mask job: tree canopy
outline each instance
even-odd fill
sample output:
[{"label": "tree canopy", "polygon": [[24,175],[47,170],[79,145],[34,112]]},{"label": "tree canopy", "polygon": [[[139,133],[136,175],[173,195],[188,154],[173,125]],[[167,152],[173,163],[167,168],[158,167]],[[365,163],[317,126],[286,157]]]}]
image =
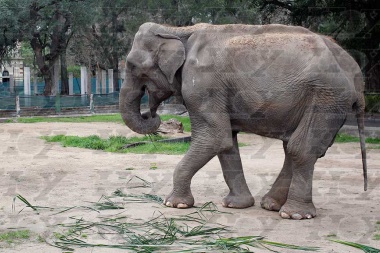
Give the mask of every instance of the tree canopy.
[{"label": "tree canopy", "polygon": [[18,41],[25,43],[32,49],[34,56],[34,62],[46,82],[45,95],[52,95],[51,82],[55,63],[60,59],[63,82],[62,93],[67,94],[66,56],[75,64],[89,66],[93,72],[96,69],[115,69],[114,78],[118,79],[120,67],[119,62],[125,58],[131,46],[133,37],[140,24],[150,21],[178,26],[186,26],[201,22],[219,24],[234,23],[257,24],[280,23],[291,25],[300,25],[319,33],[331,36],[352,54],[362,68],[366,77],[368,90],[380,90],[379,50],[380,40],[380,1],[376,0],[233,0],[212,0],[206,1],[192,0],[49,0],[0,0],[0,54],[2,61]]}]

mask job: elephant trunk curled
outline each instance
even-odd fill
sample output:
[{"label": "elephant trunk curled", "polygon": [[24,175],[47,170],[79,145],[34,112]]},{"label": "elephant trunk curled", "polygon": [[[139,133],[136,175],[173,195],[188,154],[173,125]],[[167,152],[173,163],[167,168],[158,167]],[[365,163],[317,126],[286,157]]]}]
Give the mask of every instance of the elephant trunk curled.
[{"label": "elephant trunk curled", "polygon": [[141,114],[140,108],[141,100],[145,93],[145,89],[140,80],[129,73],[127,73],[126,78],[121,89],[120,94],[119,106],[120,108],[122,118],[126,125],[132,130],[140,134],[148,134],[153,133],[159,128],[161,121],[159,116],[153,110]]}]

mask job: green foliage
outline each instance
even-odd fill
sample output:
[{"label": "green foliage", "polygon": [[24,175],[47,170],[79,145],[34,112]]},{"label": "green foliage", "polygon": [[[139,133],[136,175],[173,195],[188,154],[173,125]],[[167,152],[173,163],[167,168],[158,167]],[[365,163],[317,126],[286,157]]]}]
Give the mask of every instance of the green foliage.
[{"label": "green foliage", "polygon": [[[158,140],[166,139],[159,135],[146,136],[142,137],[134,137],[128,138],[121,136],[112,136],[107,139],[103,139],[98,136],[94,135],[85,137],[57,135],[55,136],[49,136],[41,137],[45,140],[49,142],[57,142],[61,143],[65,147],[75,147],[92,149],[99,150],[103,150],[109,152],[135,153],[144,154],[182,154],[186,153],[189,148],[190,144],[188,143],[167,143],[155,142]],[[148,142],[149,143],[125,149],[125,145],[134,143],[138,142]]]},{"label": "green foliage", "polygon": [[357,243],[350,242],[338,240],[331,240],[331,241],[339,243],[345,245],[360,249],[364,252],[367,253],[380,253],[380,249],[375,248],[365,245]]},{"label": "green foliage", "polygon": [[376,94],[366,94],[365,98],[366,102],[366,112],[375,113],[379,113],[380,111],[380,95]]},{"label": "green foliage", "polygon": [[72,75],[76,78],[80,78],[81,68],[81,67],[76,65],[72,65],[67,67],[67,72],[70,73],[70,72],[74,74]]},{"label": "green foliage", "polygon": [[30,238],[31,234],[30,230],[19,230],[15,231],[11,231],[2,233],[0,233],[0,242],[6,242],[10,244],[15,242],[16,241]]},{"label": "green foliage", "polygon": [[24,41],[21,43],[21,47],[20,49],[21,57],[25,60],[23,60],[25,65],[28,66],[34,66],[34,54],[33,50],[30,45],[29,41]]},{"label": "green foliage", "polygon": [[[63,0],[59,1],[51,0],[20,0],[16,1],[12,0],[1,0],[0,19],[4,25],[0,26],[0,34],[13,34],[17,41],[22,41],[21,52],[25,58],[25,64],[29,65],[35,62],[41,74],[45,79],[45,95],[50,95],[52,91],[52,83],[53,75],[52,66],[61,58],[63,59],[66,55],[67,44],[79,27],[88,25],[89,17],[91,17],[91,11],[95,5],[92,0]],[[31,48],[34,54],[31,54]],[[60,63],[64,64],[65,60]]]}]

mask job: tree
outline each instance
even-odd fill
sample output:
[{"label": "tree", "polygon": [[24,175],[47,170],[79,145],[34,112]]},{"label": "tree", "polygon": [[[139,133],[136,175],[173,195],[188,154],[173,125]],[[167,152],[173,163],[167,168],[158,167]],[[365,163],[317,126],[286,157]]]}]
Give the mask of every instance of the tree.
[{"label": "tree", "polygon": [[70,54],[75,55],[76,61],[81,64],[88,65],[93,72],[97,69],[113,69],[114,87],[115,92],[119,90],[118,82],[120,73],[120,68],[119,64],[121,59],[126,56],[132,44],[134,35],[140,24],[144,22],[145,18],[145,12],[143,11],[142,2],[138,0],[132,0],[128,1],[122,0],[97,0],[97,7],[93,13],[93,19],[74,36],[74,39],[70,46]]},{"label": "tree", "polygon": [[104,69],[113,69],[114,87],[114,91],[119,91],[119,87],[118,83],[119,77],[119,63],[122,57],[126,57],[132,43],[134,33],[143,20],[141,10],[140,1],[108,0],[103,0],[102,4],[98,10],[96,21],[88,30],[88,37],[92,43],[92,48],[98,51],[99,55],[96,60],[96,64]]},{"label": "tree", "polygon": [[0,63],[2,63],[12,51],[16,46],[18,41],[22,34],[19,33],[20,29],[19,30],[20,25],[17,21],[12,12],[10,8],[13,8],[15,4],[14,1],[10,6],[4,5],[4,0],[0,0],[0,17],[1,21],[0,26]]},{"label": "tree", "polygon": [[[16,35],[18,41],[29,41],[35,56],[35,62],[39,70],[45,81],[44,95],[54,95],[52,90],[53,84],[54,65],[61,59],[62,85],[62,94],[68,94],[68,86],[65,56],[67,45],[76,29],[77,24],[83,23],[83,19],[91,1],[87,0],[20,0],[16,1],[12,0],[2,0],[1,4],[6,11],[6,15],[11,16],[13,24],[2,29],[2,32],[9,28]],[[5,15],[0,12],[0,17]]]}]

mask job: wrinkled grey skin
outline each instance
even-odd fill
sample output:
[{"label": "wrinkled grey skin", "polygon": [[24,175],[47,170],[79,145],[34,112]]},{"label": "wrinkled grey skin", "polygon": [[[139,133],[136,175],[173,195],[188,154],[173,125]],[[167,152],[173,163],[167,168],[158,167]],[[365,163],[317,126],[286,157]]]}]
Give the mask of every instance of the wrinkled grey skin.
[{"label": "wrinkled grey skin", "polygon": [[[192,178],[196,172],[215,156],[219,157],[225,180],[231,192],[222,200],[225,207],[244,208],[253,206],[254,200],[244,178],[237,140],[237,133],[242,131],[282,140],[286,157],[281,171],[271,190],[262,198],[261,206],[268,210],[279,211],[282,218],[302,219],[316,217],[316,210],[312,201],[312,181],[314,166],[318,158],[323,156],[346,119],[348,113],[353,111],[357,114],[363,154],[363,168],[365,168],[365,148],[363,138],[363,116],[364,104],[362,75],[360,69],[352,57],[328,38],[313,33],[304,28],[279,25],[253,26],[237,25],[216,26],[204,24],[181,28],[169,27],[151,23],[144,23],[135,36],[131,51],[127,58],[127,76],[121,90],[120,105],[122,116],[127,126],[138,133],[146,134],[155,132],[161,123],[155,111],[162,101],[173,95],[182,97],[189,113],[192,127],[192,143],[190,149],[174,170],[173,189],[164,202],[168,207],[185,208],[193,206],[194,200],[190,188]],[[140,100],[146,89],[149,94],[150,112],[140,115]]]}]

